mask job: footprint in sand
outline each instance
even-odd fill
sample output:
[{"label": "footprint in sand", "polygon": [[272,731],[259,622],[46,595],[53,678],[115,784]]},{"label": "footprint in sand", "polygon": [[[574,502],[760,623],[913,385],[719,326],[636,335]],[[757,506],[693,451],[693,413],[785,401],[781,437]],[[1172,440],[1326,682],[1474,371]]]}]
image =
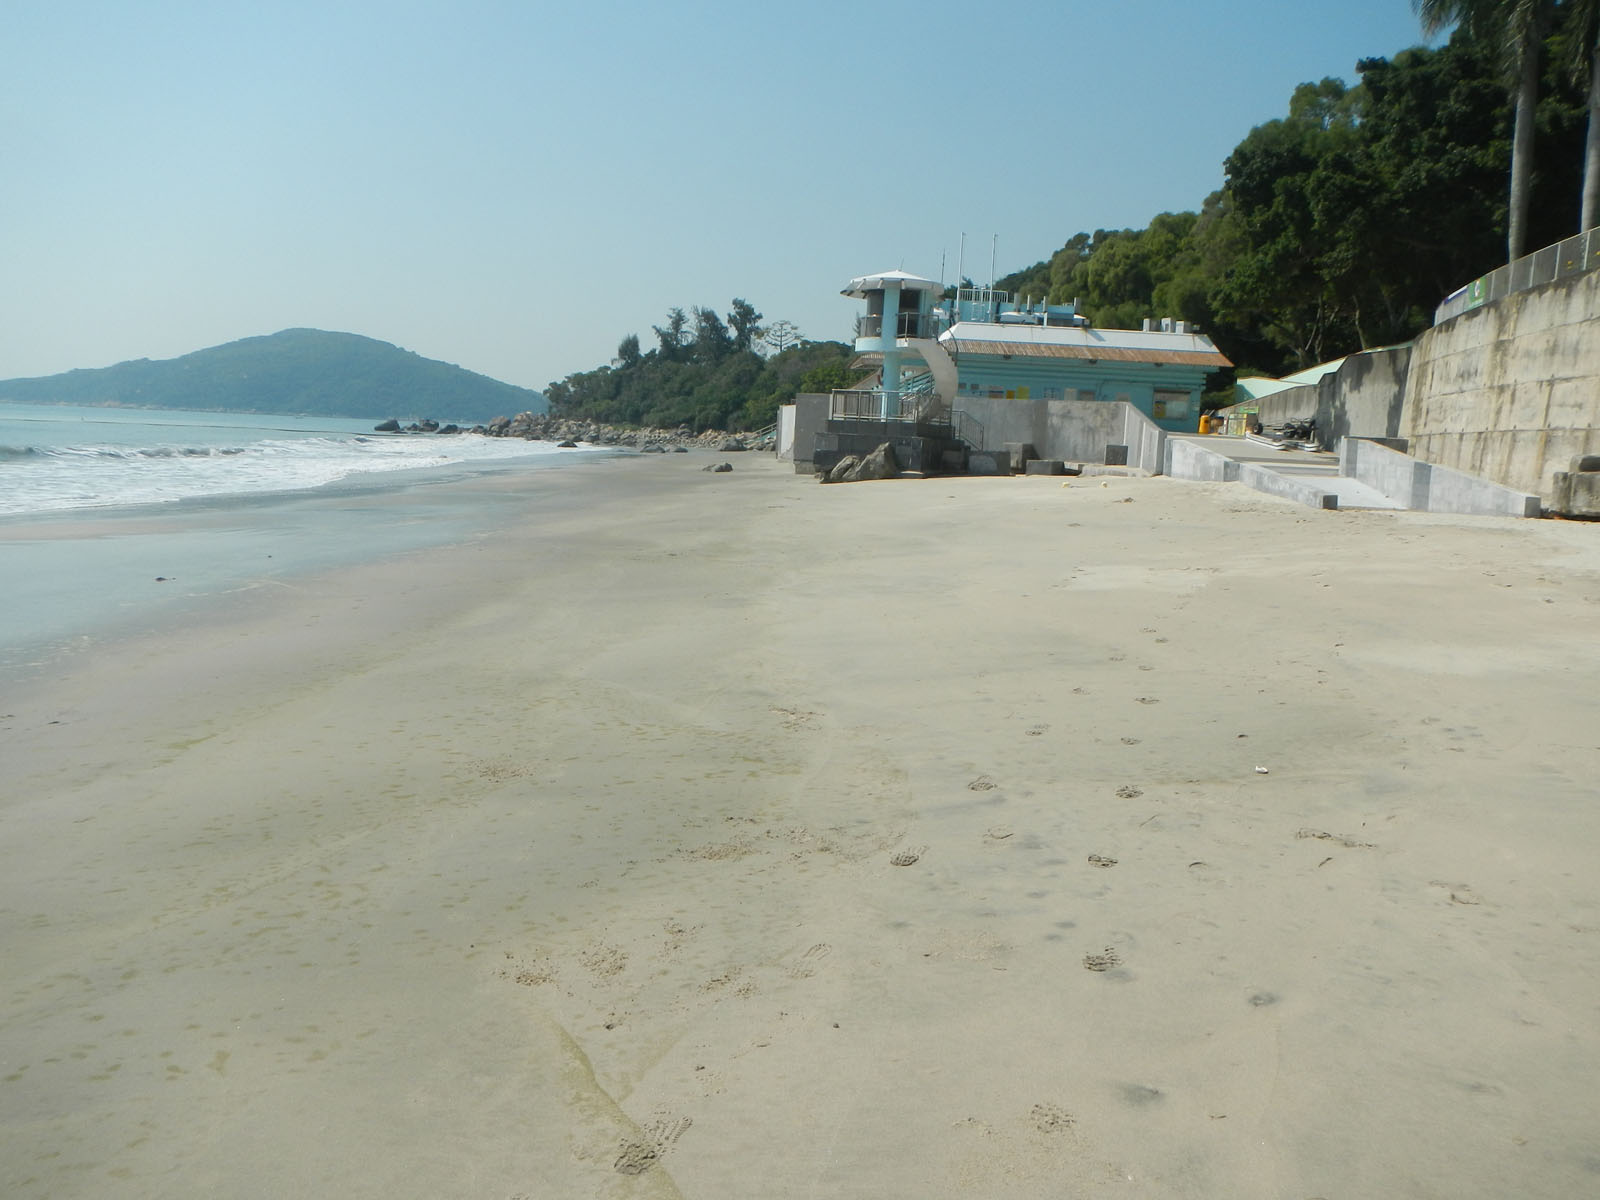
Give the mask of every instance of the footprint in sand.
[{"label": "footprint in sand", "polygon": [[1450,902],[1456,904],[1471,906],[1482,905],[1482,900],[1469,885],[1461,883],[1452,883],[1436,880],[1430,882],[1429,886],[1442,889],[1448,893]]},{"label": "footprint in sand", "polygon": [[1121,964],[1120,956],[1113,947],[1106,947],[1102,953],[1085,955],[1083,959],[1083,966],[1090,971],[1099,972],[1104,972]]},{"label": "footprint in sand", "polygon": [[613,1167],[617,1172],[626,1175],[640,1175],[652,1168],[676,1143],[692,1123],[691,1118],[659,1115],[639,1131],[640,1135],[623,1143]]},{"label": "footprint in sand", "polygon": [[619,948],[597,943],[586,948],[579,956],[579,962],[597,978],[609,978],[622,972],[627,966],[627,954]]},{"label": "footprint in sand", "polygon": [[831,946],[825,943],[819,943],[812,946],[801,955],[800,959],[789,967],[788,972],[793,978],[800,979],[812,977],[821,961],[831,953]]},{"label": "footprint in sand", "polygon": [[1117,865],[1118,860],[1114,858],[1091,853],[1086,860],[1091,864],[1100,868],[1108,868]]},{"label": "footprint in sand", "polygon": [[969,790],[981,792],[995,789],[997,785],[988,775],[981,775],[967,784]]},{"label": "footprint in sand", "polygon": [[1065,1131],[1073,1125],[1075,1119],[1071,1113],[1055,1104],[1045,1103],[1034,1105],[1030,1112],[1029,1121],[1038,1132],[1047,1134]]},{"label": "footprint in sand", "polygon": [[1122,785],[1116,789],[1115,793],[1119,798],[1128,799],[1134,799],[1143,795],[1143,790],[1133,785]]},{"label": "footprint in sand", "polygon": [[1141,696],[1136,698],[1136,702],[1145,705],[1151,705],[1160,703],[1160,699],[1147,696]]},{"label": "footprint in sand", "polygon": [[921,847],[904,849],[891,856],[890,861],[892,865],[899,867],[908,867],[918,862],[927,848],[925,845]]}]

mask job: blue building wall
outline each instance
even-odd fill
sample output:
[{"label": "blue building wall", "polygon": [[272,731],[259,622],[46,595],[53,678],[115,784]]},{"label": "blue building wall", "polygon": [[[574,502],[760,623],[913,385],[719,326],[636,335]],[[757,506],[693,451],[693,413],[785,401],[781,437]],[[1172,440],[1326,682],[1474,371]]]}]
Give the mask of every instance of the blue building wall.
[{"label": "blue building wall", "polygon": [[1171,364],[1162,365],[1073,359],[1013,358],[970,354],[961,355],[958,362],[959,389],[952,406],[961,409],[963,398],[974,395],[996,398],[1001,396],[1022,400],[1078,399],[1111,402],[1127,400],[1162,428],[1174,432],[1192,432],[1197,428],[1200,404],[1207,372],[1202,368]]}]

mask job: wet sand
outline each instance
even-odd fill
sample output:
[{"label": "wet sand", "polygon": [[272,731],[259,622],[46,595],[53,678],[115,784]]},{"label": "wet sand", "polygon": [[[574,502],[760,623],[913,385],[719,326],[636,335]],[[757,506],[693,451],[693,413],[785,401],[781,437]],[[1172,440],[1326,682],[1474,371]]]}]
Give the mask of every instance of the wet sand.
[{"label": "wet sand", "polygon": [[1303,510],[1235,487],[1159,480],[935,480],[820,487],[763,458],[737,456],[732,474],[702,474],[702,456],[665,456],[542,479],[462,481],[508,514],[503,533],[267,588],[166,630],[105,645],[0,698],[0,1194],[15,1196],[1257,1197],[1584,1195],[1600,1186],[1600,878],[1600,526]]}]

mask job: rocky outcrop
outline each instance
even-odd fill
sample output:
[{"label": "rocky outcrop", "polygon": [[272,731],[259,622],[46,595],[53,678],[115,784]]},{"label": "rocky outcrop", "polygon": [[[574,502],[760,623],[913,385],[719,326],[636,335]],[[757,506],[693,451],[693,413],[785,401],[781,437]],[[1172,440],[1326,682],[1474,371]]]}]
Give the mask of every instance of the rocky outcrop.
[{"label": "rocky outcrop", "polygon": [[733,436],[724,431],[710,430],[696,434],[686,426],[669,429],[656,428],[628,429],[593,422],[525,412],[512,417],[498,416],[476,431],[495,437],[510,437],[564,444],[585,444],[636,449],[644,453],[665,453],[695,448],[725,452],[770,448],[759,441],[753,443],[746,438]]}]

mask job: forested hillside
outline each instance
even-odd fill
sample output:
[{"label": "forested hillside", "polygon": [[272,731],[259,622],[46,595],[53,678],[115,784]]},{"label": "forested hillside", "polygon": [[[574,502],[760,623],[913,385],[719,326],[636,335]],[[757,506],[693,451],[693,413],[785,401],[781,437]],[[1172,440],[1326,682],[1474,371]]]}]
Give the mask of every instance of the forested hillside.
[{"label": "forested hillside", "polygon": [[539,392],[517,387],[359,335],[294,328],[268,336],[248,338],[169,360],[138,360],[98,369],[81,369],[54,376],[0,382],[0,400],[36,403],[61,403],[373,418],[431,416],[460,421],[483,421],[497,415],[546,409]]},{"label": "forested hillside", "polygon": [[737,429],[759,428],[774,421],[777,407],[798,392],[823,391],[847,385],[853,378],[847,366],[854,351],[844,343],[807,341],[788,320],[761,327],[762,315],[743,299],[734,299],[726,321],[711,308],[671,309],[664,325],[653,327],[656,345],[646,352],[635,333],[624,337],[611,364],[549,384],[546,393],[553,413],[615,423],[670,427]]},{"label": "forested hillside", "polygon": [[[1136,327],[1143,317],[1173,316],[1197,323],[1238,366],[1278,374],[1354,351],[1411,339],[1428,326],[1433,309],[1451,291],[1507,261],[1508,196],[1514,104],[1507,81],[1505,39],[1457,32],[1446,45],[1360,61],[1355,87],[1331,78],[1295,89],[1287,116],[1252,129],[1225,161],[1226,184],[1195,211],[1161,214],[1145,228],[1076,233],[1051,259],[997,281],[997,287],[1061,303],[1078,299],[1084,312],[1102,327]],[[1578,232],[1586,129],[1585,82],[1570,39],[1582,33],[1563,7],[1552,10],[1535,115],[1526,246],[1530,251]]]}]

